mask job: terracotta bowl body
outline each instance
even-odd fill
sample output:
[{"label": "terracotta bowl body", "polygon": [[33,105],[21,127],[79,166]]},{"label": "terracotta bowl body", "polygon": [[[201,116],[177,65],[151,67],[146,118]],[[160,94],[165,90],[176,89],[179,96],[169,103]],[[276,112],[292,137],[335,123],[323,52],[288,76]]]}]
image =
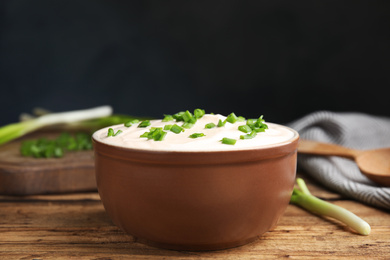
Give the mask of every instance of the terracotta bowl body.
[{"label": "terracotta bowl body", "polygon": [[293,139],[272,147],[249,150],[214,152],[159,152],[116,147],[94,140],[96,178],[98,190],[106,212],[113,222],[125,232],[137,238],[140,242],[159,247],[180,250],[213,250],[229,248],[245,244],[252,241],[274,227],[288,205],[294,184],[296,172],[298,134],[296,132]]}]

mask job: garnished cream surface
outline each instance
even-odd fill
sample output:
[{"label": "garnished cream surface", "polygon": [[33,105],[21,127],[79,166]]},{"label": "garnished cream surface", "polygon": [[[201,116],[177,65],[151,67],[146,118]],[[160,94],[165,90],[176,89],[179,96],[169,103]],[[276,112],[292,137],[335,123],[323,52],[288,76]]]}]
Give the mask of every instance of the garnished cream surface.
[{"label": "garnished cream surface", "polygon": [[[181,126],[183,122],[170,121],[168,122],[162,122],[162,120],[150,120],[151,124],[150,126],[143,128],[138,127],[138,122],[129,127],[124,126],[124,124],[116,125],[104,128],[97,131],[92,135],[94,140],[110,145],[127,148],[148,150],[161,151],[217,151],[240,150],[253,149],[272,146],[276,146],[292,140],[297,136],[296,132],[287,127],[280,125],[266,122],[268,128],[263,132],[259,132],[253,139],[240,139],[240,136],[247,134],[238,130],[239,125],[245,125],[246,121],[232,123],[226,122],[224,126],[206,129],[205,125],[211,123],[217,125],[220,119],[224,121],[227,117],[217,114],[206,114],[195,123],[192,128],[186,129],[182,132],[177,134],[168,130],[164,131],[168,133],[162,141],[156,141],[152,139],[148,139],[140,136],[155,127],[162,127],[174,124]],[[224,144],[220,141],[224,138],[229,138],[238,140],[234,145]],[[119,130],[123,131],[115,136],[107,136],[109,127],[113,129],[115,133]],[[188,137],[195,133],[202,133],[206,136],[195,138]]]}]

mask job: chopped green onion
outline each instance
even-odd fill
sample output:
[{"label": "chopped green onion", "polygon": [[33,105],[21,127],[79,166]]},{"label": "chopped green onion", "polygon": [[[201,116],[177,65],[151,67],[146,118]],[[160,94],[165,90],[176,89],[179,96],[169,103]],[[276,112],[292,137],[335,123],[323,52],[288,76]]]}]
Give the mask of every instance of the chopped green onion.
[{"label": "chopped green onion", "polygon": [[175,120],[174,119],[172,115],[164,115],[164,119],[163,117],[162,122],[167,122]]},{"label": "chopped green onion", "polygon": [[145,132],[141,135],[139,136],[142,138],[147,138],[149,134],[149,132]]},{"label": "chopped green onion", "polygon": [[189,123],[195,124],[197,122],[197,118],[196,117],[192,117],[188,122]]},{"label": "chopped green onion", "polygon": [[162,141],[164,138],[166,134],[167,133],[163,131],[162,128],[156,128],[150,131],[151,138],[149,139],[152,139],[156,141]]},{"label": "chopped green onion", "polygon": [[263,116],[261,116],[257,119],[248,119],[246,124],[253,130],[257,132],[264,132],[267,128],[268,130],[268,125],[264,123],[264,121]]},{"label": "chopped green onion", "polygon": [[213,123],[209,123],[205,125],[206,130],[207,129],[210,129],[215,127],[217,126]]},{"label": "chopped green onion", "polygon": [[261,122],[261,123],[265,121],[263,118],[263,115],[261,115],[257,120],[257,122]]},{"label": "chopped green onion", "polygon": [[153,140],[158,141],[162,141],[164,139],[167,134],[168,133],[164,131],[160,131],[159,135],[155,137],[155,139]]},{"label": "chopped green onion", "polygon": [[109,127],[107,137],[113,136],[114,135],[114,131],[111,127],[110,129]]},{"label": "chopped green onion", "polygon": [[92,146],[91,135],[84,133],[77,133],[73,136],[66,132],[61,134],[61,135],[54,139],[41,138],[33,140],[27,140],[23,141],[21,145],[20,150],[22,156],[26,156],[38,158],[58,158],[63,156],[65,151],[78,150],[78,151],[85,150],[91,150]]},{"label": "chopped green onion", "polygon": [[63,157],[64,154],[63,149],[62,149],[59,147],[55,147],[53,156],[57,158]]},{"label": "chopped green onion", "polygon": [[160,127],[155,127],[157,128],[151,128],[149,132],[147,132],[143,133],[140,137],[143,137],[149,139],[147,140],[153,139],[155,141],[162,141],[165,137],[167,133],[168,132],[162,131],[164,130]]},{"label": "chopped green onion", "polygon": [[176,124],[175,124],[171,127],[170,131],[175,133],[178,134],[185,131],[184,130],[181,126],[180,126]]},{"label": "chopped green onion", "polygon": [[192,113],[187,110],[182,114],[184,115],[182,115],[184,122],[188,122],[193,116]]},{"label": "chopped green onion", "polygon": [[259,132],[265,132],[266,128],[254,128],[254,131]]},{"label": "chopped green onion", "polygon": [[168,124],[164,126],[164,130],[170,130],[172,127],[172,125]]},{"label": "chopped green onion", "polygon": [[189,138],[193,138],[193,139],[205,136],[205,134],[203,133],[194,133],[190,135]]},{"label": "chopped green onion", "polygon": [[221,140],[223,144],[233,145],[237,142],[236,141],[235,139],[227,138],[226,137]]},{"label": "chopped green onion", "polygon": [[183,111],[181,111],[171,116],[177,121],[184,121],[183,116],[185,112]]},{"label": "chopped green onion", "polygon": [[49,146],[45,152],[44,151],[44,156],[45,158],[49,158],[54,157],[54,153],[55,147],[53,146]]},{"label": "chopped green onion", "polygon": [[255,126],[259,128],[263,128],[267,129],[268,127],[265,123],[264,125],[265,119],[264,121],[263,116],[260,116],[256,121]]},{"label": "chopped green onion", "polygon": [[132,119],[124,123],[124,126],[129,127],[136,123],[140,122],[139,121],[138,119]]},{"label": "chopped green onion", "polygon": [[113,136],[117,136],[118,134],[122,133],[122,130],[119,129]]},{"label": "chopped green onion", "polygon": [[141,122],[138,126],[139,128],[143,128],[147,127],[151,125],[150,120],[145,120]]},{"label": "chopped green onion", "polygon": [[72,137],[70,137],[68,141],[68,144],[66,148],[69,150],[76,150],[77,148],[77,144],[74,138]]},{"label": "chopped green onion", "polygon": [[242,125],[238,127],[238,131],[239,130],[242,132],[247,133],[252,131],[251,127],[250,127],[247,125]]},{"label": "chopped green onion", "polygon": [[89,150],[93,148],[92,146],[91,137],[90,135],[86,133],[82,133],[80,132],[75,134],[75,138],[77,145],[77,150]]},{"label": "chopped green onion", "polygon": [[182,127],[188,129],[192,128],[194,124],[195,123],[186,122],[184,123],[183,123]]},{"label": "chopped green onion", "polygon": [[64,132],[60,134],[56,140],[57,144],[62,147],[64,147],[68,146],[69,140],[73,138],[72,137],[69,132]]},{"label": "chopped green onion", "polygon": [[252,139],[256,136],[257,132],[253,130],[250,134],[244,135],[240,135],[240,139]]},{"label": "chopped green onion", "polygon": [[217,126],[220,127],[226,126],[225,125],[227,121],[226,120],[222,121],[220,118]]},{"label": "chopped green onion", "polygon": [[325,201],[318,198],[312,195],[308,189],[303,179],[297,178],[297,183],[300,189],[296,188],[293,189],[293,193],[291,197],[290,202],[299,206],[313,213],[318,215],[322,215],[337,219],[350,227],[362,235],[369,235],[371,231],[371,227],[368,223],[351,212],[341,207]]},{"label": "chopped green onion", "polygon": [[255,122],[256,124],[257,119],[247,119],[247,120],[246,124],[252,128],[253,127],[255,127]]},{"label": "chopped green onion", "polygon": [[107,137],[114,136],[118,135],[118,134],[122,133],[122,130],[119,130],[115,133],[113,129],[111,128],[109,128],[108,131]]},{"label": "chopped green onion", "polygon": [[197,119],[202,118],[205,113],[205,111],[201,109],[195,109],[193,114],[189,111],[188,110],[184,111],[181,111],[175,114],[171,115],[166,115],[162,122],[172,121],[173,119],[177,121],[175,122],[185,121],[183,122],[188,122],[194,124],[196,123]]},{"label": "chopped green onion", "polygon": [[238,117],[233,113],[231,113],[231,114],[227,116],[226,121],[227,119],[227,122],[231,123],[235,123],[238,119]]},{"label": "chopped green onion", "polygon": [[194,111],[194,115],[196,119],[198,119],[202,118],[205,114],[205,110],[201,109],[195,109]]},{"label": "chopped green onion", "polygon": [[246,120],[245,117],[239,116],[237,118],[238,123],[239,122],[244,122]]},{"label": "chopped green onion", "polygon": [[182,114],[183,121],[186,122],[190,122],[193,117],[192,113],[187,110]]},{"label": "chopped green onion", "polygon": [[27,141],[22,142],[22,145],[20,151],[23,156],[30,156],[31,154],[31,148],[34,144],[36,142],[29,140],[25,140]]}]

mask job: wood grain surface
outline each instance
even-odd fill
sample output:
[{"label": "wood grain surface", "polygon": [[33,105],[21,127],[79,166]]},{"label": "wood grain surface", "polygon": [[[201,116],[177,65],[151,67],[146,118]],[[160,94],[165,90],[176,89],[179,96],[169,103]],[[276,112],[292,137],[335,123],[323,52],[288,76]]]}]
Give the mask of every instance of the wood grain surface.
[{"label": "wood grain surface", "polygon": [[33,139],[41,137],[54,138],[60,134],[60,132],[38,132],[7,144],[0,146],[0,194],[15,195],[25,195],[55,193],[64,193],[86,191],[96,191],[96,185],[94,167],[93,151],[79,151],[66,153],[64,157],[60,158],[39,158],[25,157],[21,156],[20,151],[21,142],[26,139]]},{"label": "wood grain surface", "polygon": [[10,196],[0,196],[0,259],[277,259],[281,258],[298,259],[390,259],[390,216],[389,212],[367,206],[357,202],[349,200],[322,188],[305,176],[301,176],[308,182],[309,189],[315,195],[350,210],[367,221],[373,227],[370,236],[362,236],[355,233],[339,222],[311,214],[294,205],[289,205],[286,211],[275,229],[260,237],[252,243],[239,247],[226,250],[203,252],[176,251],[160,249],[144,245],[138,242],[136,238],[125,234],[110,221],[105,212],[97,193],[82,193],[62,195]]}]

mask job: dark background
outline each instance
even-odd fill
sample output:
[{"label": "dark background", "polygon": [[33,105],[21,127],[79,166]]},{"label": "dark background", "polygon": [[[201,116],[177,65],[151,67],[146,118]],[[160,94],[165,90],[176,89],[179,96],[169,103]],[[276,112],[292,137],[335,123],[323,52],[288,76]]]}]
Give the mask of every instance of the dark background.
[{"label": "dark background", "polygon": [[0,3],[0,79],[1,90],[0,101],[0,125],[17,121],[21,112],[29,112],[35,107],[42,107],[56,112],[87,108],[108,104],[113,106],[115,112],[133,115],[160,117],[165,114],[187,109],[204,108],[208,112],[227,114],[231,112],[248,117],[263,115],[268,122],[287,123],[316,110],[355,111],[379,115],[390,116],[389,88],[390,84],[390,1],[242,1],[85,1],[25,1],[2,1]]}]

